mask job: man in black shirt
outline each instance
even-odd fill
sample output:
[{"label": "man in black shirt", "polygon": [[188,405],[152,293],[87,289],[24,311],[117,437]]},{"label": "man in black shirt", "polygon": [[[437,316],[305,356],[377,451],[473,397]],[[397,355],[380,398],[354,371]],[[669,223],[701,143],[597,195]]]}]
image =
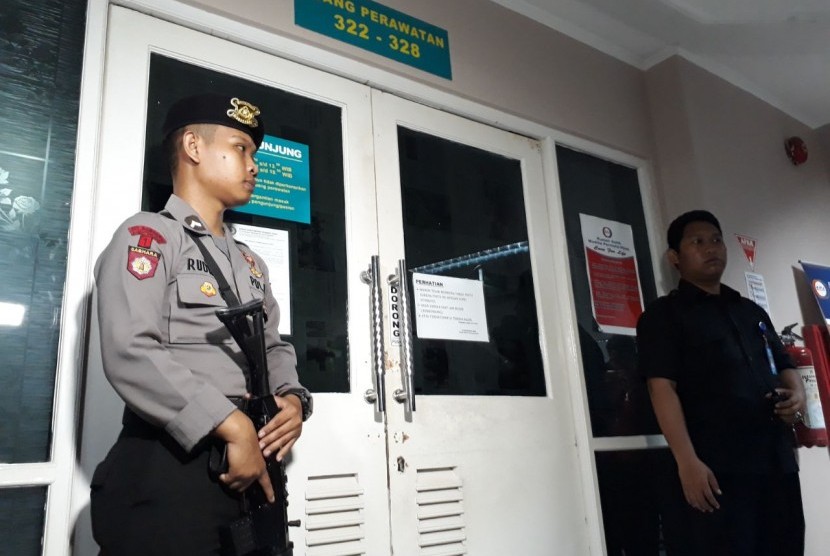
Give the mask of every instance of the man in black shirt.
[{"label": "man in black shirt", "polygon": [[647,379],[650,396],[660,426],[676,462],[678,479],[670,508],[664,516],[664,531],[670,555],[788,556],[804,554],[804,522],[792,427],[802,416],[805,405],[804,387],[794,364],[785,351],[765,310],[720,282],[726,263],[726,250],[718,220],[708,211],[692,211],[679,216],[668,229],[668,260],[681,273],[678,288],[650,305],[639,321],[637,331],[640,369]]}]

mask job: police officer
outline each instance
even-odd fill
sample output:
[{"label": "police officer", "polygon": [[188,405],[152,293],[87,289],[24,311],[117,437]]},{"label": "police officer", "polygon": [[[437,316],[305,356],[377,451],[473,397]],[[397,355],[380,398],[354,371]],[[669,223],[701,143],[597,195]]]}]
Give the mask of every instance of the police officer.
[{"label": "police officer", "polygon": [[[270,500],[275,498],[263,458],[283,459],[297,440],[311,411],[311,397],[298,381],[294,348],[278,335],[279,311],[263,260],[243,244],[235,242],[223,220],[224,210],[247,203],[254,189],[258,169],[253,157],[265,133],[259,108],[243,99],[218,95],[201,95],[180,100],[170,108],[164,124],[164,148],[171,170],[174,191],[162,213],[138,213],[120,225],[94,268],[104,373],[126,405],[121,435],[103,462],[96,469],[91,484],[93,533],[104,555],[195,555],[220,554],[219,529],[238,516],[238,494],[257,481]],[[263,299],[267,319],[266,343],[269,379],[280,413],[259,432],[237,406],[247,391],[244,356],[214,312],[227,304],[197,242],[201,242],[242,304],[255,298]],[[214,480],[208,470],[209,451],[216,443],[227,445],[228,471]]]}]

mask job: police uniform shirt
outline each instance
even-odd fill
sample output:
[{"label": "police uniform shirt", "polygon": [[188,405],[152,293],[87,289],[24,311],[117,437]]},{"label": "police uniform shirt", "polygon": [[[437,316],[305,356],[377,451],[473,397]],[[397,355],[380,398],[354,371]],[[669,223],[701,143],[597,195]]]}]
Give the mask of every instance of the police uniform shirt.
[{"label": "police uniform shirt", "polygon": [[[776,334],[765,310],[723,284],[720,295],[712,295],[681,279],[676,290],[652,303],[641,317],[637,329],[640,371],[648,378],[661,377],[675,381],[689,434],[698,456],[716,472],[743,473],[772,473],[797,471],[791,427],[773,415],[771,402],[764,396],[781,385],[779,377],[772,373],[765,342],[770,346],[777,371],[795,367]],[[764,323],[766,334],[758,324]]]},{"label": "police uniform shirt", "polygon": [[226,305],[194,239],[187,230],[199,236],[242,303],[262,297],[267,318],[265,338],[271,390],[278,394],[290,389],[301,389],[296,370],[296,357],[292,345],[281,340],[277,331],[280,314],[268,280],[268,272],[263,260],[244,245],[234,242],[226,225],[227,253],[218,248],[206,227],[187,203],[173,194],[166,205],[164,214],[138,213],[119,226],[112,240],[97,261],[95,271],[103,363],[106,376],[128,407],[148,422],[164,429],[188,452],[227,417],[236,407],[227,398],[241,396],[247,391],[243,367],[247,364],[240,349],[216,315],[215,310]]}]

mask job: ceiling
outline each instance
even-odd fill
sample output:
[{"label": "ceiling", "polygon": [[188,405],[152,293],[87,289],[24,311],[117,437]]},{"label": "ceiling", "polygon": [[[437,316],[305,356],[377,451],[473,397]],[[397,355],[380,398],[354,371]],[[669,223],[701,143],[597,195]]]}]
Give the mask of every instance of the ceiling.
[{"label": "ceiling", "polygon": [[492,0],[497,3],[546,25],[634,66],[645,70],[670,56],[678,54],[777,107],[813,129],[830,123],[830,0]]}]

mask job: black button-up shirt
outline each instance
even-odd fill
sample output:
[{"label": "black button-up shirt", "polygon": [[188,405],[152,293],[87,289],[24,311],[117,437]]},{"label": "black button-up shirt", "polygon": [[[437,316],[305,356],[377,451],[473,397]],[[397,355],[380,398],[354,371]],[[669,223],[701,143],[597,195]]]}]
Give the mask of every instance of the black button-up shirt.
[{"label": "black button-up shirt", "polygon": [[773,414],[772,404],[765,396],[781,383],[778,375],[773,374],[767,349],[768,344],[777,371],[796,367],[785,351],[766,312],[731,288],[721,284],[721,295],[712,295],[681,279],[677,289],[653,302],[641,316],[637,329],[640,370],[646,378],[661,377],[675,381],[690,437],[698,457],[715,472],[740,473],[794,472],[798,469],[794,454],[792,429]]}]

